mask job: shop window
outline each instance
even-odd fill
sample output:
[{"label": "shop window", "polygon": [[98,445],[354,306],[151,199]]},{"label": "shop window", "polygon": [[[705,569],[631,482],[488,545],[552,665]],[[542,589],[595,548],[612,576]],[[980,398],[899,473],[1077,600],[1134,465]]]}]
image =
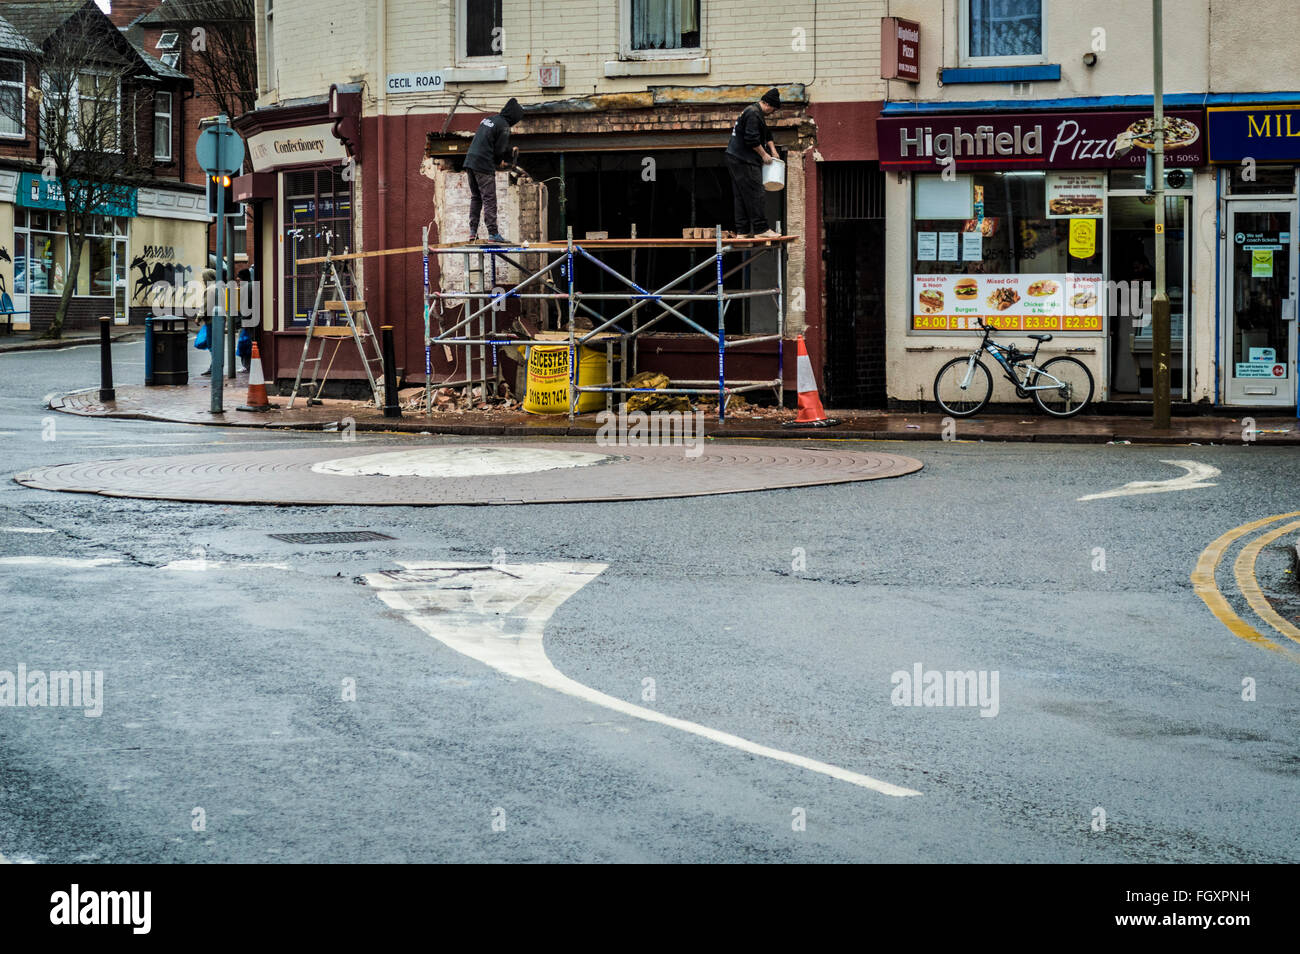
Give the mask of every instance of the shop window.
[{"label": "shop window", "polygon": [[172,157],[172,93],[159,91],[155,94],[154,107],[154,158],[159,161],[170,161]]},{"label": "shop window", "polygon": [[1031,331],[1102,331],[1105,173],[1006,172],[960,175],[951,180],[925,174],[914,177],[914,223],[912,239],[913,330],[975,330],[977,317],[1004,329]]},{"label": "shop window", "polygon": [[638,52],[662,50],[693,50],[701,48],[701,0],[624,0],[624,17],[629,26],[629,42],[625,45],[628,50]]},{"label": "shop window", "polygon": [[[284,314],[288,325],[304,325],[314,301],[322,266],[318,264],[299,266],[298,259],[322,256],[329,252],[340,253],[352,243],[352,204],[350,183],[343,179],[340,166],[331,169],[289,173],[284,176],[285,187],[284,208],[285,236]],[[341,277],[347,283],[350,270],[340,270]],[[348,298],[356,297],[354,289],[346,287]]]},{"label": "shop window", "polygon": [[470,59],[502,56],[504,49],[504,31],[502,15],[502,0],[460,0],[458,13],[460,59]]},{"label": "shop window", "polygon": [[962,59],[972,65],[1009,65],[1045,62],[1045,18],[1042,0],[963,0]]},{"label": "shop window", "polygon": [[7,59],[0,59],[0,137],[24,138],[26,133],[25,96],[25,65],[21,60]]},{"label": "shop window", "polygon": [[1230,195],[1292,195],[1296,193],[1296,170],[1292,167],[1265,166],[1257,165],[1248,171],[1252,178],[1246,179],[1247,170],[1240,166],[1231,166],[1228,178],[1228,191]]}]

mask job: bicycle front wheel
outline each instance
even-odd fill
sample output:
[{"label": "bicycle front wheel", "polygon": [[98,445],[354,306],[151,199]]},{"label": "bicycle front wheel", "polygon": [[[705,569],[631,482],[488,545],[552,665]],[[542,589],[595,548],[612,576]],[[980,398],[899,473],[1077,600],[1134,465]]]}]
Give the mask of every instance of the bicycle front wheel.
[{"label": "bicycle front wheel", "polygon": [[[1082,362],[1072,357],[1056,357],[1044,363],[1029,384],[1036,388],[1032,393],[1035,401],[1042,410],[1052,416],[1064,418],[1073,416],[1081,412],[1092,399],[1094,388],[1092,374]],[[1049,388],[1042,388],[1046,384],[1054,385]]]},{"label": "bicycle front wheel", "polygon": [[954,358],[941,367],[935,379],[934,388],[935,399],[942,411],[955,417],[966,417],[974,415],[984,407],[992,393],[992,377],[987,367],[980,361],[972,356],[961,358]]}]

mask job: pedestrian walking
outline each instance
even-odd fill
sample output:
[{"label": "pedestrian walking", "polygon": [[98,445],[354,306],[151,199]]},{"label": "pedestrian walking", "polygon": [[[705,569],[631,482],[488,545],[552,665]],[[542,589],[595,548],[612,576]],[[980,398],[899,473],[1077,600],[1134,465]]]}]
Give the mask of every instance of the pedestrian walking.
[{"label": "pedestrian walking", "polygon": [[764,210],[765,192],[762,182],[762,167],[779,158],[774,141],[765,119],[781,107],[779,91],[774,87],[763,94],[759,101],[746,106],[735,122],[726,152],[726,160],[732,182],[734,204],[735,230],[739,237],[775,238],[780,234],[769,228]]},{"label": "pedestrian walking", "polygon": [[466,154],[464,165],[467,174],[471,196],[469,215],[469,241],[476,241],[481,211],[487,230],[489,243],[508,244],[507,239],[500,233],[497,216],[496,171],[505,168],[510,154],[510,128],[523,119],[523,109],[515,98],[511,98],[498,114],[482,120]]}]

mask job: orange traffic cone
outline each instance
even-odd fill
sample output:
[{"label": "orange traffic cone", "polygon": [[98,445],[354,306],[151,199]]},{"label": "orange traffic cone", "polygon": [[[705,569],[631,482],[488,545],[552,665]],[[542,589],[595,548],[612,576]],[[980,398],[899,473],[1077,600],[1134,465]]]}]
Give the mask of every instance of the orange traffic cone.
[{"label": "orange traffic cone", "polygon": [[276,407],[269,402],[257,343],[253,341],[250,361],[249,382],[246,405],[238,407],[237,410],[248,412],[264,412]]},{"label": "orange traffic cone", "polygon": [[820,400],[815,379],[803,336],[798,335],[797,366],[798,413],[795,422],[784,422],[783,427],[825,427],[837,425],[839,421],[827,417]]}]

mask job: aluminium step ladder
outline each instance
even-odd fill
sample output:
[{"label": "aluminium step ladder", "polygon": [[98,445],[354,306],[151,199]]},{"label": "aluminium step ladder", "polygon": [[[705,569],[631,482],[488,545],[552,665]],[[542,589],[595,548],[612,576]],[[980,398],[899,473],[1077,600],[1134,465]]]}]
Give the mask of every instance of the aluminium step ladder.
[{"label": "aluminium step ladder", "polygon": [[[322,270],[313,307],[310,312],[306,335],[292,392],[287,407],[292,408],[300,390],[305,366],[310,363],[313,371],[305,396],[308,405],[321,403],[320,396],[339,350],[349,336],[355,344],[376,408],[384,408],[382,385],[377,383],[375,367],[379,369],[378,381],[383,379],[383,361],[378,340],[374,333],[364,300],[349,300],[335,263],[329,256]],[[318,325],[318,317],[322,312],[341,313],[344,318],[344,325]],[[334,346],[328,363],[320,373],[327,345],[332,339]],[[332,285],[338,300],[324,300],[327,285]],[[317,338],[321,344],[315,357],[309,355],[312,343]],[[363,327],[358,327],[357,315]]]}]

